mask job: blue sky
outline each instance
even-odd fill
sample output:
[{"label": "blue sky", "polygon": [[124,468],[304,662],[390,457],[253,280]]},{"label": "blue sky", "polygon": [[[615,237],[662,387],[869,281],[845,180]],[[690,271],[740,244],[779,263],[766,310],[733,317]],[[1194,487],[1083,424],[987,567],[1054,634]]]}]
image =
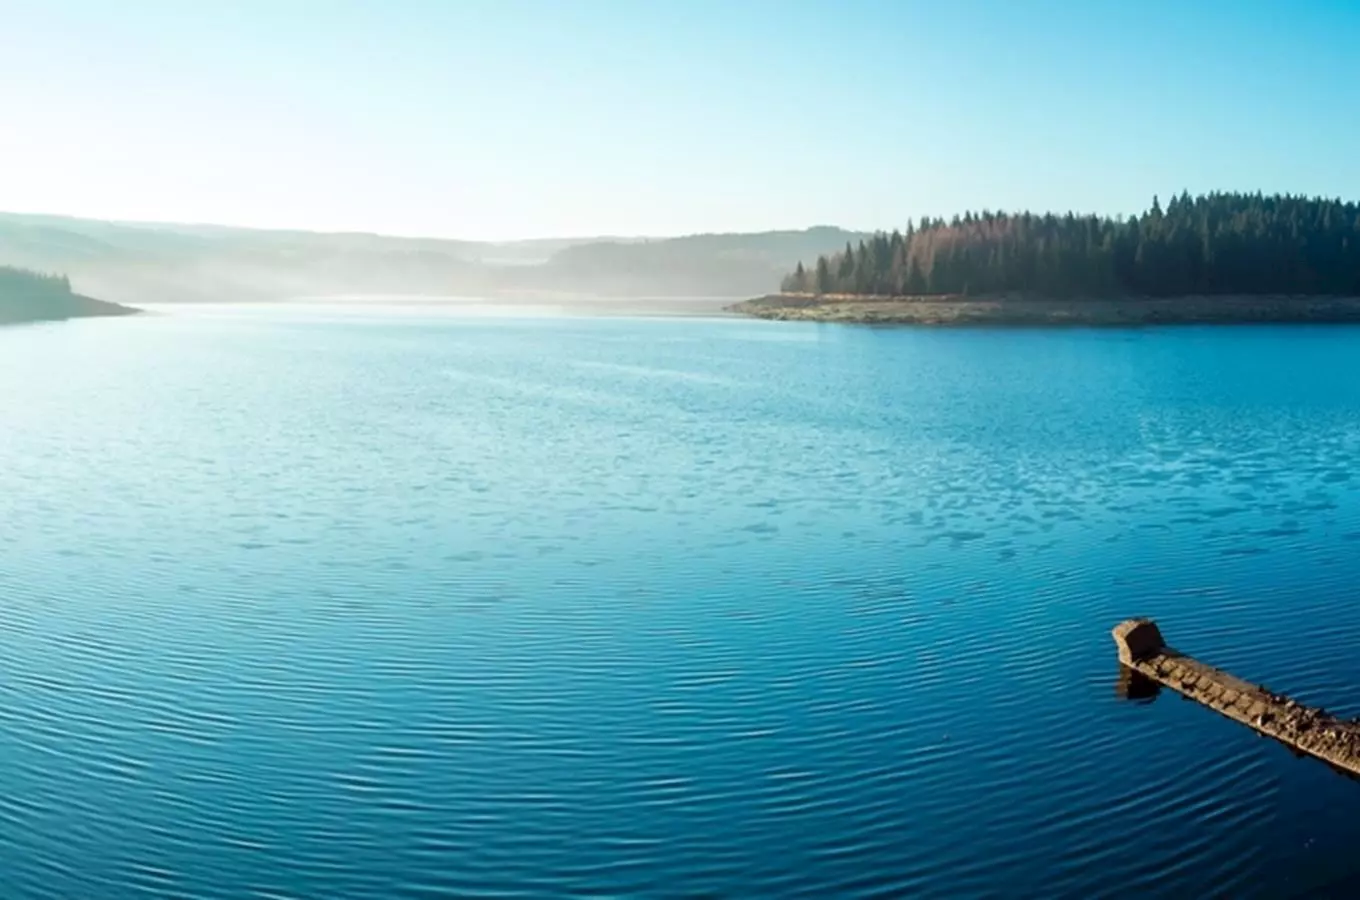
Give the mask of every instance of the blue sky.
[{"label": "blue sky", "polygon": [[483,238],[610,234],[666,234],[838,224],[860,228],[894,227],[911,218],[985,207],[1130,212],[1179,189],[1278,190],[1360,198],[1360,0],[1088,0],[1062,3],[1043,0],[412,0],[241,0],[216,4],[173,0],[0,0],[0,209],[101,217]]}]

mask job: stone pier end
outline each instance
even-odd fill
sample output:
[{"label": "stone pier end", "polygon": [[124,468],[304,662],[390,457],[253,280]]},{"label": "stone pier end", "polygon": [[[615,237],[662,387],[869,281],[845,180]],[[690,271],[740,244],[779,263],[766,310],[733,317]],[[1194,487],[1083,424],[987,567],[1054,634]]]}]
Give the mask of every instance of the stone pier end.
[{"label": "stone pier end", "polygon": [[1155,682],[1305,754],[1316,757],[1346,772],[1360,776],[1360,721],[1338,719],[1320,708],[1310,707],[1229,674],[1167,647],[1158,626],[1150,619],[1136,618],[1120,623],[1112,631],[1121,664]]}]

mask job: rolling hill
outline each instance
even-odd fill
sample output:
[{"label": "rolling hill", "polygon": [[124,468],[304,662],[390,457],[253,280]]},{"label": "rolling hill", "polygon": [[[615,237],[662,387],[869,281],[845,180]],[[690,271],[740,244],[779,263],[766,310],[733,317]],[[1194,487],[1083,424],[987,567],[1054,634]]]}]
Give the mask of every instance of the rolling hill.
[{"label": "rolling hill", "polygon": [[660,239],[619,238],[535,240],[497,243],[345,233],[258,230],[208,225],[125,223],[31,214],[0,213],[0,265],[66,273],[79,291],[120,303],[265,300],[340,294],[475,295],[489,298],[530,296],[737,297],[768,291],[796,262],[834,251],[863,235],[829,227],[750,234],[712,234]]}]

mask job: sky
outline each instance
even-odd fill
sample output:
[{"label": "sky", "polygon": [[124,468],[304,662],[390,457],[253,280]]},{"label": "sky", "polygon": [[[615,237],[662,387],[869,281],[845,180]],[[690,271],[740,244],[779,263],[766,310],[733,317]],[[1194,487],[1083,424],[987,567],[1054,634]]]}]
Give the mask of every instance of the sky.
[{"label": "sky", "polygon": [[0,0],[0,209],[126,220],[187,222],[478,239],[746,231],[828,224],[868,229],[897,227],[907,220],[984,208],[1129,213],[1180,190],[1266,190],[1360,198],[1360,0],[824,0],[234,0],[229,4],[162,0]]}]

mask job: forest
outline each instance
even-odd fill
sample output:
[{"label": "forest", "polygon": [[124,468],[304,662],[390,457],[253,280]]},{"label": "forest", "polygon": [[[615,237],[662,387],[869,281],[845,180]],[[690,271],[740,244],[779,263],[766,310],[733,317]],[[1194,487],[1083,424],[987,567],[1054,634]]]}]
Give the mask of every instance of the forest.
[{"label": "forest", "polygon": [[1360,204],[1303,196],[1221,193],[1194,196],[1182,192],[1163,207],[1155,196],[1148,211],[1128,218],[982,211],[946,220],[925,218],[891,234],[879,233],[828,256],[820,256],[810,268],[801,263],[782,283],[784,293],[875,295],[991,295],[1010,293],[1060,297],[1128,295],[1157,296],[1240,294],[1360,295]]},{"label": "forest", "polygon": [[0,266],[0,291],[8,295],[22,292],[55,295],[64,295],[72,292],[68,277],[57,275],[47,275],[20,268],[8,266]]},{"label": "forest", "polygon": [[54,320],[85,316],[126,315],[137,311],[130,308],[95,300],[73,292],[69,279],[62,275],[47,275],[11,266],[0,266],[0,325],[34,321]]},{"label": "forest", "polygon": [[0,302],[16,304],[20,302],[30,302],[39,303],[49,299],[59,301],[71,296],[71,286],[68,277],[57,275],[47,275],[20,268],[8,266],[0,266]]}]

